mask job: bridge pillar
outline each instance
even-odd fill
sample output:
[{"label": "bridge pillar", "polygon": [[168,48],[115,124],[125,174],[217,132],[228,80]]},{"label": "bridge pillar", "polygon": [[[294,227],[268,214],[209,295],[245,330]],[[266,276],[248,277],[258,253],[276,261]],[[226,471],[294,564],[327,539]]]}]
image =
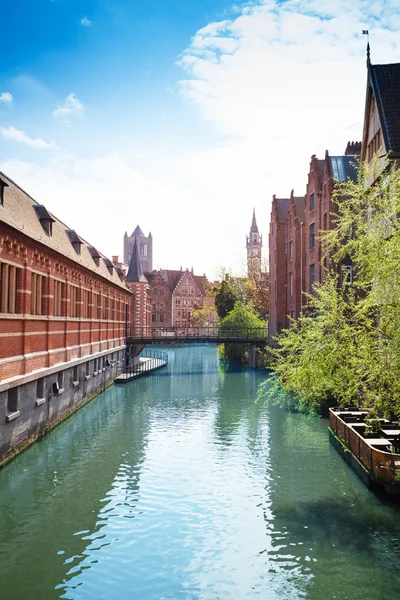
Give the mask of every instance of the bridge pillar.
[{"label": "bridge pillar", "polygon": [[256,345],[252,344],[250,347],[249,352],[249,365],[248,363],[249,368],[255,369],[256,367]]}]

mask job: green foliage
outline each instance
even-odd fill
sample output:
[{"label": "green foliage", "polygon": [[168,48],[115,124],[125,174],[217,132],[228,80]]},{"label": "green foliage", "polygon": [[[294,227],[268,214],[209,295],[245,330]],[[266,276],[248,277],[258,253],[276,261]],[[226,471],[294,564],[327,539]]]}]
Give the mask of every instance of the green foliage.
[{"label": "green foliage", "polygon": [[[236,302],[233,308],[226,317],[221,320],[219,328],[220,334],[231,335],[237,335],[239,331],[244,334],[248,335],[257,330],[261,329],[265,330],[265,322],[259,318],[255,311],[247,306],[240,302]],[[220,356],[227,360],[241,362],[245,362],[248,356],[249,344],[236,344],[222,344],[223,348],[220,347]]]},{"label": "green foliage", "polygon": [[[373,187],[365,185],[371,174],[361,170],[359,182],[337,182],[335,186],[336,213],[335,218],[336,227],[323,237],[324,251],[330,257],[331,270],[325,274],[324,283],[316,286],[312,295],[308,298],[307,311],[278,337],[273,364],[276,380],[275,389],[264,386],[264,392],[269,402],[277,401],[292,407],[305,406],[312,410],[321,410],[322,405],[356,405],[371,406],[385,415],[400,415],[400,222],[397,217],[400,213],[400,173],[394,166],[383,173]],[[354,284],[340,281],[340,264],[344,259],[352,261],[354,277]],[[275,394],[278,384],[284,387],[285,398]]]},{"label": "green foliage", "polygon": [[223,319],[233,310],[235,303],[238,299],[230,279],[224,279],[221,283],[215,295],[215,305],[217,313],[220,319]]}]

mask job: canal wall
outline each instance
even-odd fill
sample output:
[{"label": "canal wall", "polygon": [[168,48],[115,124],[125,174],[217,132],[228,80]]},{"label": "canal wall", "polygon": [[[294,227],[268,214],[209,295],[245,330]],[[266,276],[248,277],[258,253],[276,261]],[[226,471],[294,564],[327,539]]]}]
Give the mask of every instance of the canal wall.
[{"label": "canal wall", "polygon": [[25,376],[15,378],[0,384],[0,467],[4,466],[8,461],[111,384],[122,371],[125,358],[125,345],[112,350],[108,350],[83,358],[56,365],[50,368],[40,370]]}]

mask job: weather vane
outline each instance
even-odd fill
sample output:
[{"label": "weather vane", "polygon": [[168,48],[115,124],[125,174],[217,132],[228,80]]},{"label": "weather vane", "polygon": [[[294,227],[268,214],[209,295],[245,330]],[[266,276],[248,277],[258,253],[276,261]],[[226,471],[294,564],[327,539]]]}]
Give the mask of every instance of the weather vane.
[{"label": "weather vane", "polygon": [[370,53],[369,36],[369,30],[362,30],[362,35],[366,35],[367,37],[367,63],[370,59]]}]

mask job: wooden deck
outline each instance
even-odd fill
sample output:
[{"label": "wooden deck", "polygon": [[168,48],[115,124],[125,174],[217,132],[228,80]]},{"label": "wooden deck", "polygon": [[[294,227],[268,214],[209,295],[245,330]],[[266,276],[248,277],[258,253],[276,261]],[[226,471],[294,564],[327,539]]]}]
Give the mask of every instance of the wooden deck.
[{"label": "wooden deck", "polygon": [[377,434],[365,434],[365,426],[363,422],[369,411],[331,409],[329,424],[330,438],[333,444],[343,457],[370,488],[380,488],[389,494],[400,494],[400,454],[395,452],[394,445],[399,437],[400,431],[395,425],[386,420],[381,419],[381,431]]}]

